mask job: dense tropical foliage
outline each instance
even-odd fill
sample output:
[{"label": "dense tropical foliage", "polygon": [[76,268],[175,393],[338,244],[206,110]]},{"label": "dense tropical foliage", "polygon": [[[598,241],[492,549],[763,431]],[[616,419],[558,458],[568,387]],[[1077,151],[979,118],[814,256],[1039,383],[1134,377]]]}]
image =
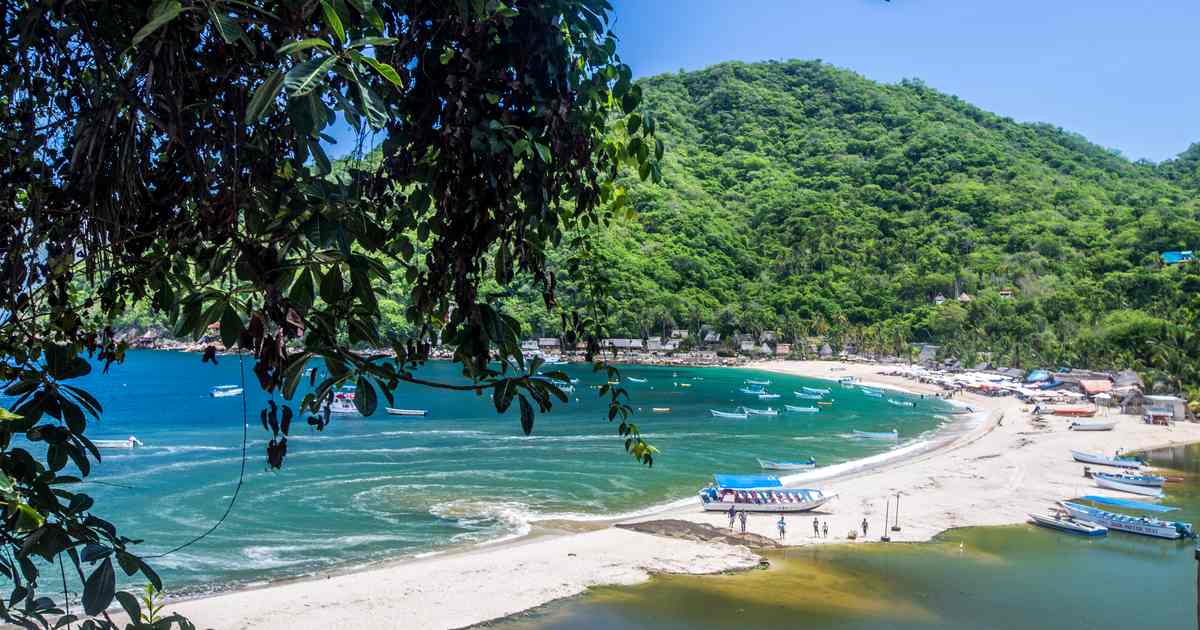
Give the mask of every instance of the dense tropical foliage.
[{"label": "dense tropical foliage", "polygon": [[[655,141],[653,117],[638,113],[641,89],[616,54],[606,0],[380,0],[164,0],[111,3],[58,0],[0,4],[0,367],[4,401],[0,411],[0,572],[13,588],[0,602],[0,619],[24,626],[114,627],[105,611],[116,598],[136,628],[191,627],[180,617],[151,620],[131,594],[116,591],[116,569],[162,586],[156,574],[78,486],[102,455],[85,433],[103,411],[92,394],[70,384],[99,361],[105,371],[126,354],[111,325],[131,317],[162,317],[178,335],[198,335],[217,323],[225,345],[251,354],[258,384],[280,399],[261,411],[269,466],[282,466],[293,422],[320,431],[329,420],[327,401],[344,382],[357,384],[357,406],[367,414],[402,381],[491,395],[498,413],[517,403],[524,431],[563,393],[518,351],[519,322],[500,311],[487,291],[521,283],[594,351],[602,334],[604,277],[585,278],[592,238],[622,207],[623,194],[613,181],[622,165],[655,180],[663,145]],[[359,143],[379,143],[376,158],[333,166],[325,152],[336,119],[358,130]],[[465,378],[455,383],[428,382],[415,375],[435,337],[452,348]],[[639,437],[620,388],[605,388],[610,413],[632,456],[649,465],[655,451]],[[56,561],[66,590],[65,558],[83,586],[80,611],[47,597],[43,571]],[[590,301],[569,311],[558,306],[558,263],[574,270]],[[380,292],[393,284],[404,287],[404,309],[385,315],[404,326],[380,327],[386,312]],[[392,348],[394,360],[355,351],[362,345]],[[320,361],[329,376],[317,382],[311,362]],[[546,252],[558,246],[560,261],[549,265]]]}]

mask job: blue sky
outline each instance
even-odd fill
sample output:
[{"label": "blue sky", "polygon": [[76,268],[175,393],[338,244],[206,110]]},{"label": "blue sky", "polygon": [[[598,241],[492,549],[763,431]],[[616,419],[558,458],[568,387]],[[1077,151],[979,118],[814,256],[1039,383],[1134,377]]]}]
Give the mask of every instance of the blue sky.
[{"label": "blue sky", "polygon": [[1197,70],[1200,59],[1200,2],[1177,0],[1140,1],[1022,0],[802,0],[611,0],[615,8],[613,30],[621,39],[618,51],[638,76],[697,69],[727,60],[820,59],[885,83],[911,77],[991,111],[1019,120],[1048,122],[1079,133],[1098,144],[1119,150],[1129,158],[1168,159],[1200,139],[1200,86]]}]

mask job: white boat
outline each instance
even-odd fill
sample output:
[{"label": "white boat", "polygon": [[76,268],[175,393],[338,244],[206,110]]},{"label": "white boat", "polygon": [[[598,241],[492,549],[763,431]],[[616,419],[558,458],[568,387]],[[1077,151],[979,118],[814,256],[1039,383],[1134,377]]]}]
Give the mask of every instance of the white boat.
[{"label": "white boat", "polygon": [[888,398],[887,401],[889,403],[897,406],[908,407],[915,407],[915,403],[911,401],[901,400],[892,398]]},{"label": "white boat", "polygon": [[1082,431],[1110,431],[1115,427],[1116,421],[1073,420],[1069,426],[1069,430]]},{"label": "white boat", "polygon": [[131,436],[124,440],[93,440],[92,442],[97,448],[114,449],[131,449],[143,446],[143,444],[137,437]]},{"label": "white boat", "polygon": [[1050,515],[1037,514],[1029,514],[1036,524],[1053,529],[1086,536],[1103,536],[1108,533],[1108,529],[1101,525],[1073,517],[1068,513],[1057,511]]},{"label": "white boat", "polygon": [[856,377],[850,376],[840,377],[837,382],[845,386],[852,385],[857,381]]},{"label": "white boat", "polygon": [[852,431],[855,437],[870,439],[891,440],[898,440],[898,430],[894,429],[890,432],[871,432],[856,430]]},{"label": "white boat", "polygon": [[763,394],[768,393],[766,390],[758,386],[753,387],[744,387],[739,389],[738,391],[744,394],[753,395],[757,396]]},{"label": "white boat", "polygon": [[1102,478],[1127,484],[1158,488],[1163,487],[1167,477],[1152,475],[1138,475],[1123,473],[1117,473],[1097,472],[1092,474],[1093,478]]},{"label": "white boat", "polygon": [[1191,523],[1165,521],[1155,518],[1140,516],[1132,516],[1111,512],[1080,504],[1065,501],[1060,503],[1073,517],[1095,523],[1116,530],[1173,540],[1193,535]]},{"label": "white boat", "polygon": [[388,414],[402,416],[424,416],[428,414],[428,410],[407,409],[403,409],[387,407],[385,409]]},{"label": "white boat", "polygon": [[1162,498],[1163,494],[1161,487],[1153,487],[1122,482],[1095,475],[1092,477],[1098,487],[1107,489],[1157,498]]},{"label": "white boat", "polygon": [[862,391],[866,396],[878,398],[883,398],[883,392],[878,390],[871,389],[866,387],[862,387]]},{"label": "white boat", "polygon": [[237,385],[220,385],[218,386],[214,386],[210,391],[210,396],[216,398],[240,396],[243,392],[243,388]]},{"label": "white boat", "polygon": [[566,365],[570,362],[560,357],[553,357],[547,356],[544,360],[543,365]]},{"label": "white boat", "polygon": [[818,508],[837,497],[837,493],[827,494],[818,489],[784,488],[778,478],[770,476],[715,475],[716,485],[700,490],[699,495],[704,510],[726,512],[731,509],[749,512],[780,513],[806,512]]},{"label": "white boat", "polygon": [[797,392],[793,391],[794,395],[799,398],[811,400],[821,400],[824,396],[820,394],[813,394],[802,392]]},{"label": "white boat", "polygon": [[720,418],[739,419],[747,419],[748,415],[743,412],[726,412],[710,409],[710,412],[712,416]]},{"label": "white boat", "polygon": [[358,414],[359,412],[355,404],[355,386],[348,386],[334,393],[332,402],[326,404],[331,413],[344,414]]},{"label": "white boat", "polygon": [[743,412],[748,415],[774,416],[778,416],[778,411],[772,408],[769,408],[764,410],[742,407]]},{"label": "white boat", "polygon": [[626,377],[626,380],[636,383],[646,383],[648,379],[642,378],[630,377]]},{"label": "white boat", "polygon": [[827,394],[831,393],[831,390],[827,388],[814,388],[803,386],[802,385],[801,389],[808,393],[815,394]]},{"label": "white boat", "polygon": [[816,467],[815,459],[810,457],[808,461],[800,462],[792,462],[757,459],[761,468],[769,470],[809,470]]},{"label": "white boat", "polygon": [[783,405],[787,411],[803,413],[815,413],[819,412],[819,408],[814,406],[806,407],[790,405]]},{"label": "white boat", "polygon": [[780,398],[780,394],[765,393],[757,395],[760,400],[772,400]]},{"label": "white boat", "polygon": [[744,381],[746,384],[751,385],[766,386],[771,384],[771,380],[756,380],[748,379]]},{"label": "white boat", "polygon": [[1135,458],[1123,457],[1108,457],[1103,455],[1092,453],[1072,450],[1071,453],[1074,460],[1084,463],[1123,468],[1140,468],[1141,462]]}]

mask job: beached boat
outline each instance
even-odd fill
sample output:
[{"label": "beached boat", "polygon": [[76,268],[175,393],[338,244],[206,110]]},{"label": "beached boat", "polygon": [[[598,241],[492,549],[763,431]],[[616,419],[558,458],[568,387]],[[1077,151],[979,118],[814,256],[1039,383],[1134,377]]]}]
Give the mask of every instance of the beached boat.
[{"label": "beached boat", "polygon": [[856,430],[852,431],[855,437],[869,439],[892,440],[898,440],[898,430],[894,429],[890,432],[871,432]]},{"label": "beached boat", "polygon": [[818,508],[837,497],[836,493],[826,494],[818,489],[785,488],[776,476],[736,475],[719,475],[714,475],[715,485],[703,489],[698,493],[704,510],[728,512],[731,508],[738,511],[776,513],[806,512]]},{"label": "beached boat", "polygon": [[1157,498],[1162,498],[1163,494],[1161,487],[1154,487],[1127,483],[1120,481],[1114,480],[1101,476],[1094,475],[1093,479],[1097,486],[1106,489],[1152,497]]},{"label": "beached boat", "polygon": [[865,387],[861,387],[862,391],[866,396],[878,398],[883,398],[883,392],[881,391]]},{"label": "beached boat", "polygon": [[1045,515],[1029,513],[1030,518],[1037,524],[1045,527],[1079,535],[1090,536],[1105,536],[1108,532],[1108,528],[1085,520],[1075,518],[1068,513],[1057,511],[1052,514]]},{"label": "beached boat", "polygon": [[428,410],[409,409],[405,409],[386,407],[385,409],[388,414],[402,416],[424,416],[428,414]]},{"label": "beached boat", "polygon": [[744,381],[748,385],[766,386],[771,384],[771,380],[758,380],[748,379]]},{"label": "beached boat", "polygon": [[823,395],[819,394],[812,394],[804,392],[797,392],[793,391],[794,395],[799,398],[811,400],[819,400],[823,398]]},{"label": "beached boat", "polygon": [[908,407],[914,407],[915,403],[912,401],[901,400],[893,398],[888,398],[887,401],[889,403],[897,406]]},{"label": "beached boat", "polygon": [[780,394],[764,393],[757,396],[760,400],[772,400],[780,398],[781,396]]},{"label": "beached boat", "polygon": [[243,388],[236,385],[219,385],[210,389],[210,396],[216,398],[240,396],[243,392]]},{"label": "beached boat", "polygon": [[807,461],[796,462],[780,461],[765,460],[757,458],[761,468],[769,470],[809,470],[816,467],[816,463],[814,458],[810,457]]},{"label": "beached boat", "polygon": [[754,387],[744,387],[739,389],[738,391],[744,394],[753,395],[758,395],[763,394],[768,392],[760,386],[756,386]]},{"label": "beached boat", "polygon": [[137,437],[131,436],[124,440],[93,440],[92,442],[97,448],[112,449],[131,449],[143,446],[143,444]]},{"label": "beached boat", "polygon": [[1110,529],[1173,540],[1194,535],[1191,523],[1166,521],[1150,517],[1125,515],[1067,501],[1060,503],[1073,517],[1102,525]]},{"label": "beached boat", "polygon": [[710,412],[712,416],[720,418],[737,419],[747,419],[748,415],[743,412],[726,412],[710,409]]},{"label": "beached boat", "polygon": [[1092,453],[1072,450],[1071,453],[1074,460],[1084,463],[1123,468],[1139,468],[1141,465],[1141,461],[1131,457],[1108,457],[1103,455]]},{"label": "beached boat", "polygon": [[814,388],[803,386],[802,385],[801,389],[808,393],[815,394],[827,394],[831,393],[831,390],[827,388]]},{"label": "beached boat", "polygon": [[773,408],[769,408],[764,410],[742,407],[743,412],[748,415],[774,416],[778,416],[778,411]]},{"label": "beached boat", "polygon": [[355,404],[355,392],[356,388],[353,386],[348,386],[334,393],[332,401],[326,404],[327,407],[331,413],[344,414],[358,414],[359,412]]},{"label": "beached boat", "polygon": [[1068,429],[1078,431],[1110,431],[1115,427],[1116,421],[1099,421],[1075,420],[1070,423]]},{"label": "beached boat", "polygon": [[809,406],[809,407],[789,405],[785,404],[784,406],[786,410],[791,412],[808,413],[815,413],[819,412],[819,408],[814,406]]},{"label": "beached boat", "polygon": [[1167,477],[1152,475],[1138,475],[1123,473],[1096,472],[1091,474],[1093,478],[1102,478],[1118,482],[1134,485],[1158,488],[1163,487]]},{"label": "beached boat", "polygon": [[1091,417],[1095,415],[1097,410],[1093,407],[1073,406],[1075,407],[1059,407],[1050,409],[1050,413],[1054,415],[1070,417]]},{"label": "beached boat", "polygon": [[636,383],[645,383],[649,380],[648,379],[642,378],[630,377],[626,377],[626,380]]}]

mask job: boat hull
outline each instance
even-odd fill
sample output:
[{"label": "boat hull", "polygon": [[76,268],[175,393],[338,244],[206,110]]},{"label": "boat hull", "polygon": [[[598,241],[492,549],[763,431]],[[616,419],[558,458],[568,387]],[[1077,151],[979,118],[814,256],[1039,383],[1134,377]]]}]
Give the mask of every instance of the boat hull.
[{"label": "boat hull", "polygon": [[1162,488],[1166,479],[1165,477],[1150,475],[1134,475],[1097,472],[1092,474],[1094,478],[1101,478],[1132,485],[1149,487],[1154,488]]},{"label": "boat hull", "polygon": [[836,494],[827,495],[808,501],[796,503],[762,503],[740,502],[712,501],[703,504],[704,511],[727,512],[732,507],[738,511],[768,513],[786,513],[807,512],[821,507],[838,496]]},{"label": "boat hull", "polygon": [[1099,487],[1112,490],[1145,496],[1160,498],[1164,495],[1161,488],[1131,484],[1113,480],[1103,477],[1094,477],[1094,481]]},{"label": "boat hull", "polygon": [[1154,537],[1175,540],[1183,536],[1174,523],[1153,519],[1137,517],[1132,517],[1067,502],[1061,504],[1073,517],[1095,523],[1114,530]]},{"label": "boat hull", "polygon": [[1140,468],[1142,462],[1135,460],[1127,460],[1110,458],[1091,453],[1071,450],[1073,459],[1080,462],[1104,466],[1133,469]]},{"label": "boat hull", "polygon": [[1086,521],[1082,521],[1068,518],[1056,518],[1052,516],[1033,514],[1029,514],[1030,518],[1038,525],[1072,534],[1093,537],[1105,536],[1108,532],[1107,527]]},{"label": "boat hull", "polygon": [[406,416],[424,416],[428,414],[428,411],[424,410],[403,409],[391,408],[386,408],[387,413],[391,415]]},{"label": "boat hull", "polygon": [[856,430],[854,432],[855,437],[868,439],[887,440],[898,440],[898,433],[892,432],[890,433],[868,432]]},{"label": "boat hull", "polygon": [[786,410],[791,412],[808,413],[819,413],[819,407],[804,407],[789,405],[785,405]]},{"label": "boat hull", "polygon": [[758,459],[761,468],[768,470],[781,470],[792,471],[811,470],[816,467],[815,461],[811,463],[789,462],[777,462],[766,460]]},{"label": "boat hull", "polygon": [[1080,431],[1111,431],[1115,427],[1116,421],[1073,421],[1069,426],[1069,430]]},{"label": "boat hull", "polygon": [[710,410],[711,415],[718,418],[737,419],[747,419],[748,415],[744,413],[739,413],[723,412],[715,410]]}]

